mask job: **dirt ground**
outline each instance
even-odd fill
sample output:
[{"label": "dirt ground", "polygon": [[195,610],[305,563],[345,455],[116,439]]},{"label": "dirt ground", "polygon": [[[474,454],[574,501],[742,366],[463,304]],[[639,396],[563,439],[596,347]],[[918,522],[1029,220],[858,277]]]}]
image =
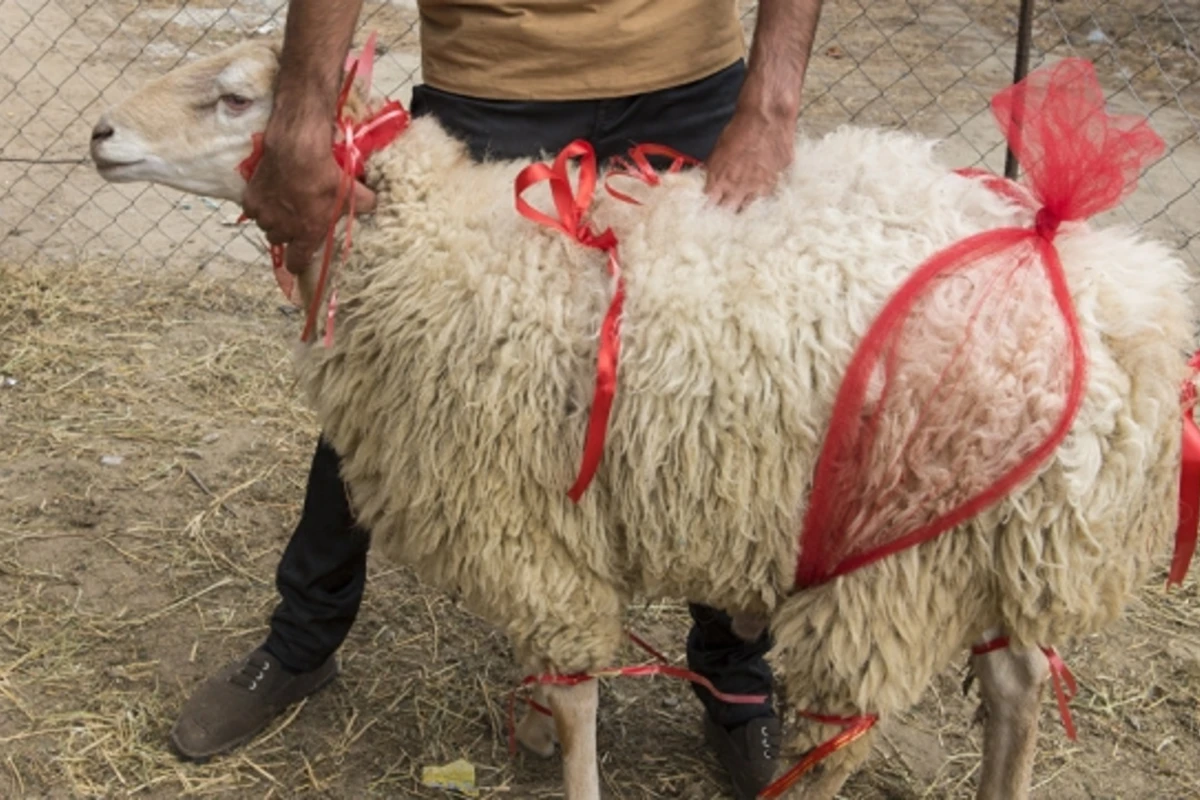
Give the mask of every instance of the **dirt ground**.
[{"label": "dirt ground", "polygon": [[[196,682],[262,638],[273,601],[273,569],[296,517],[316,429],[287,381],[287,343],[298,323],[263,281],[196,278],[187,283],[161,274],[0,266],[0,431],[0,797],[168,797],[215,794],[240,797],[437,797],[444,793],[420,786],[421,767],[467,758],[489,798],[557,796],[557,763],[506,754],[506,703],[517,678],[505,640],[442,596],[424,589],[406,572],[374,558],[362,614],[343,650],[343,677],[242,751],[200,767],[175,761],[165,736],[180,705]],[[1157,573],[1121,625],[1063,651],[1081,687],[1072,707],[1080,738],[1071,744],[1062,733],[1052,696],[1045,697],[1036,796],[1063,798],[1196,797],[1200,786],[1192,766],[1200,752],[1200,612],[1194,575],[1182,591],[1164,592]],[[698,732],[698,705],[682,683],[656,678],[604,682],[599,739],[608,797],[715,799],[728,791]],[[962,696],[960,667],[942,676],[918,708],[887,726],[885,743],[842,795],[847,798],[969,797],[977,767],[980,731],[971,724],[976,696]],[[678,603],[638,609],[629,624],[679,663],[688,619]]]},{"label": "dirt ground", "polygon": [[[0,358],[0,797],[447,797],[450,793],[420,785],[421,768],[464,758],[475,764],[483,797],[561,797],[558,762],[506,753],[506,703],[518,677],[503,639],[447,598],[420,586],[407,572],[373,557],[364,608],[342,652],[343,677],[237,753],[200,766],[178,762],[165,744],[178,707],[197,682],[261,639],[274,601],[274,567],[298,514],[316,429],[289,382],[288,342],[298,321],[281,306],[256,234],[227,225],[237,210],[156,189],[103,186],[80,158],[98,110],[152,74],[267,25],[276,2],[125,0],[0,0]],[[1194,572],[1181,590],[1164,591],[1162,570],[1150,578],[1122,623],[1062,650],[1080,685],[1071,707],[1080,737],[1066,740],[1052,695],[1044,698],[1035,798],[1200,798],[1200,600]],[[985,104],[1010,73],[1016,3],[864,1],[828,4],[811,72],[804,123],[816,133],[843,122],[909,126],[942,136],[951,160],[1001,169],[1004,155]],[[1187,0],[1067,0],[1039,4],[1035,56],[1093,56],[1118,108],[1149,115],[1173,151],[1149,172],[1138,193],[1112,218],[1146,223],[1146,231],[1176,243],[1200,271],[1200,123],[1200,12]],[[606,797],[705,800],[727,796],[727,785],[701,739],[698,705],[685,685],[661,678],[604,681],[599,736]],[[980,730],[971,723],[978,693],[962,694],[964,657],[909,714],[890,722],[870,764],[845,787],[843,798],[967,798],[977,778]],[[365,27],[378,29],[385,44],[377,85],[403,100],[416,69],[411,3],[369,4]],[[629,625],[680,663],[689,619],[678,602],[638,608]]]}]

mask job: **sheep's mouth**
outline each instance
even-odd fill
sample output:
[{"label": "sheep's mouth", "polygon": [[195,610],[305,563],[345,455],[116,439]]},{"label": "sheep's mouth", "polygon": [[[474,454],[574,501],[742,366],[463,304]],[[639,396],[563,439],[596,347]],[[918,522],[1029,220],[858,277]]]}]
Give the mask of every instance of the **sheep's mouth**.
[{"label": "sheep's mouth", "polygon": [[97,170],[101,172],[112,171],[134,166],[144,163],[146,159],[140,159],[129,161],[118,161],[96,156],[97,157],[93,157],[93,162]]},{"label": "sheep's mouth", "polygon": [[135,181],[139,178],[141,166],[145,164],[146,159],[140,159],[129,161],[117,161],[100,158],[92,158],[97,174],[108,183],[118,183]]}]

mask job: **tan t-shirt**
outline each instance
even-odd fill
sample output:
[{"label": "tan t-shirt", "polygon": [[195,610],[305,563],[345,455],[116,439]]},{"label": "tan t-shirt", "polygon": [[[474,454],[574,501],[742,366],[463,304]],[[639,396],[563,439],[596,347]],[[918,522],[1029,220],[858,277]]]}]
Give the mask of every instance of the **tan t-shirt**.
[{"label": "tan t-shirt", "polygon": [[745,42],[735,0],[449,0],[419,0],[423,80],[433,88],[488,99],[561,100],[612,97],[657,90],[703,78],[730,65],[744,55]]}]

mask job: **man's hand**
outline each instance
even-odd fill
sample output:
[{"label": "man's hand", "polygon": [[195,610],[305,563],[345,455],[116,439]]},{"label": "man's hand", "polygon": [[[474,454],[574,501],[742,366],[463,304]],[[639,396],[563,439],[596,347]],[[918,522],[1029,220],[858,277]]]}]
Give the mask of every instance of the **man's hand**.
[{"label": "man's hand", "polygon": [[706,193],[716,203],[739,211],[755,199],[772,193],[780,175],[792,162],[794,151],[794,125],[786,118],[773,120],[763,116],[739,111],[735,114],[715,145],[707,163]]},{"label": "man's hand", "polygon": [[823,0],[760,0],[745,82],[739,95],[735,112],[707,160],[706,194],[718,204],[740,210],[755,199],[772,192],[781,174],[792,163],[796,122],[799,116],[800,96]]},{"label": "man's hand", "polygon": [[[332,155],[332,124],[317,125],[283,131],[280,136],[265,138],[262,158],[243,195],[243,211],[263,230],[270,244],[286,244],[289,248],[288,267],[292,272],[306,264],[323,244],[327,231],[333,222],[339,187],[344,177]],[[359,181],[353,181],[355,213],[369,213],[375,206],[375,194]],[[349,212],[349,196],[343,199],[341,214]]]},{"label": "man's hand", "polygon": [[[342,68],[363,0],[290,0],[272,111],[264,133],[262,158],[243,195],[243,211],[261,227],[271,244],[286,244],[289,248],[287,263],[290,272],[301,270],[321,245],[332,222],[342,175],[332,152],[337,96],[342,76]],[[355,212],[369,213],[374,207],[374,193],[354,180]],[[349,197],[343,202],[343,214],[349,207]]]}]

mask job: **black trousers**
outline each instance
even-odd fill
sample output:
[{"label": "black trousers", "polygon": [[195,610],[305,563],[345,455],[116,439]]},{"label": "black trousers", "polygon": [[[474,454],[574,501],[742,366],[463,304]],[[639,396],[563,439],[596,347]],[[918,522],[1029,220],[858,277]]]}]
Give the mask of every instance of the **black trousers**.
[{"label": "black trousers", "polygon": [[[601,162],[642,141],[664,144],[701,160],[706,159],[732,114],[745,72],[741,61],[703,80],[657,92],[606,100],[557,102],[493,101],[457,96],[425,86],[415,86],[411,105],[414,116],[432,114],[454,135],[465,141],[475,158],[518,158],[556,152],[576,137],[590,140]],[[369,535],[354,521],[339,474],[338,456],[322,437],[314,454],[301,518],[279,564],[276,583],[281,599],[272,615],[266,648],[289,669],[297,672],[315,669],[340,647],[354,622],[364,592]],[[771,674],[763,656],[770,646],[768,633],[755,643],[745,643],[733,634],[727,614],[704,606],[691,605],[693,625],[687,640],[688,667],[706,677],[723,692],[771,695]],[[721,703],[703,688],[692,686],[714,720],[728,727],[772,712],[771,707]]]}]

